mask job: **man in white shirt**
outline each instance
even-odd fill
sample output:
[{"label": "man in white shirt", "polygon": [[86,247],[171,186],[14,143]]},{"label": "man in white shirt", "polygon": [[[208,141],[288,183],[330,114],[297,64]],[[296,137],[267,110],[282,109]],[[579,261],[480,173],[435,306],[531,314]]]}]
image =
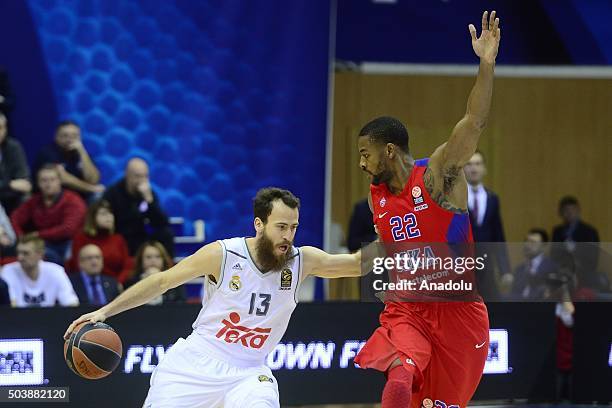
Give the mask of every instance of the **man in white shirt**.
[{"label": "man in white shirt", "polygon": [[44,240],[34,236],[25,236],[19,239],[17,247],[17,255],[18,261],[5,265],[0,274],[1,278],[8,284],[11,303],[14,307],[52,307],[58,303],[63,306],[78,306],[79,302],[70,281],[65,272],[64,268],[59,265],[43,261],[44,249]]}]

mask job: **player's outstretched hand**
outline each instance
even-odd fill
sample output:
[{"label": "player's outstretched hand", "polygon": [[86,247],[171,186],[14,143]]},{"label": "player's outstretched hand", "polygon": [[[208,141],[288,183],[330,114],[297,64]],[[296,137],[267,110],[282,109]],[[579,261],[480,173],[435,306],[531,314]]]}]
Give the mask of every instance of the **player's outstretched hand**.
[{"label": "player's outstretched hand", "polygon": [[473,49],[476,55],[487,63],[494,63],[497,55],[501,35],[501,31],[499,27],[499,18],[496,18],[496,11],[492,11],[489,18],[488,13],[486,10],[482,17],[482,31],[480,37],[477,37],[477,32],[475,27],[473,24],[469,24],[469,29],[471,36]]},{"label": "player's outstretched hand", "polygon": [[92,323],[100,322],[104,322],[106,320],[106,316],[104,312],[99,310],[92,312],[88,313],[81,316],[77,319],[73,321],[66,331],[63,337],[66,341],[69,338],[72,332],[77,325],[83,322],[87,322],[88,321]]}]

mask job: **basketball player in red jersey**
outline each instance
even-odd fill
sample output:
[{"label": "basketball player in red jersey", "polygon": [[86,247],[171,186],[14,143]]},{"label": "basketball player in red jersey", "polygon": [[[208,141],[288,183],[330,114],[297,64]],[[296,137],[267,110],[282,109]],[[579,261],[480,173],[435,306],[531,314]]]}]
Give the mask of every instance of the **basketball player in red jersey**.
[{"label": "basketball player in red jersey", "polygon": [[[448,141],[436,149],[429,159],[414,160],[409,153],[407,130],[399,120],[388,117],[380,117],[365,125],[359,135],[360,167],[371,176],[369,201],[380,240],[385,243],[402,242],[452,243],[473,242],[467,209],[467,183],[462,169],[476,150],[478,141],[487,121],[491,102],[495,61],[500,40],[499,20],[494,10],[489,17],[487,11],[482,15],[482,34],[477,38],[476,27],[469,25],[473,49],[481,61],[476,82],[469,96],[466,114],[456,125]],[[382,407],[465,408],[480,381],[488,351],[488,316],[486,306],[481,302],[385,302],[385,308],[380,317],[380,325],[354,360],[363,368],[373,368],[386,373],[387,379],[382,398]]]}]

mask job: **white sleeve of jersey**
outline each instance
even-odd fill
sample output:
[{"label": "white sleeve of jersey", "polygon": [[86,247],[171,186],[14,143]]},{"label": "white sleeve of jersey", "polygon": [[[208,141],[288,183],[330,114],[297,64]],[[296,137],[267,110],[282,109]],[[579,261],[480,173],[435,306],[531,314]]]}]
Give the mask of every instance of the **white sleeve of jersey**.
[{"label": "white sleeve of jersey", "polygon": [[58,286],[58,300],[61,306],[75,306],[79,304],[79,300],[65,271],[62,267],[57,268],[55,273]]}]

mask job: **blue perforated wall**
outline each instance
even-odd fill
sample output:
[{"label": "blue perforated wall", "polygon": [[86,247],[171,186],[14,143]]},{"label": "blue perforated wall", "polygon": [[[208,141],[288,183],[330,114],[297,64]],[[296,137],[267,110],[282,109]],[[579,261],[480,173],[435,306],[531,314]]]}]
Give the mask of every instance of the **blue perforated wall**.
[{"label": "blue perforated wall", "polygon": [[[204,219],[207,224],[207,240],[252,233],[251,199],[259,187],[274,185],[289,188],[301,197],[303,204],[298,242],[320,245],[322,241],[323,221],[329,27],[329,3],[325,1],[279,1],[252,2],[238,1],[86,0],[71,1],[29,0],[29,5],[52,90],[57,118],[71,118],[82,125],[84,142],[100,169],[104,183],[112,183],[120,177],[127,158],[134,155],[143,156],[151,165],[151,179],[169,215]],[[43,142],[51,141],[52,129],[45,129],[42,137],[23,139],[31,156]]]}]

